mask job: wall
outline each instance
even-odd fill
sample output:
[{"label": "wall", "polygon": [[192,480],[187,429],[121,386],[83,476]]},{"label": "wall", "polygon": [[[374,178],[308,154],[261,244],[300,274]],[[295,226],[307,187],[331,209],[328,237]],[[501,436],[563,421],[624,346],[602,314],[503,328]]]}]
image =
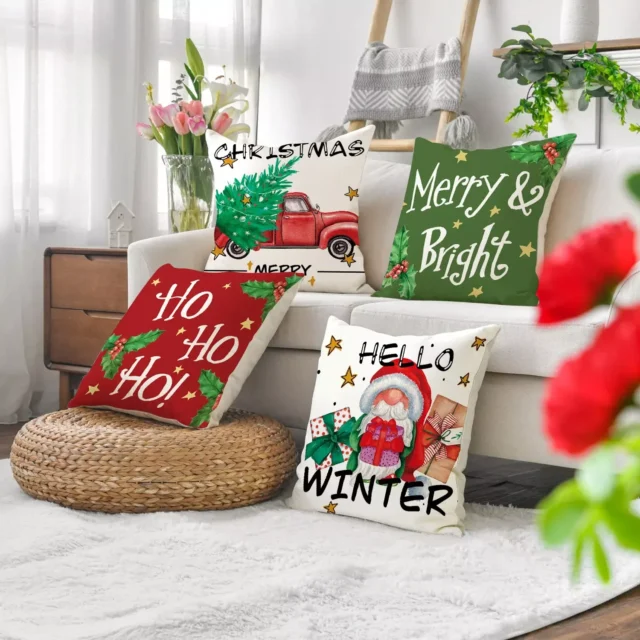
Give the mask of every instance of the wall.
[{"label": "wall", "polygon": [[[367,39],[374,0],[263,0],[262,49],[262,67],[258,135],[261,142],[312,139],[327,125],[341,122],[346,110],[354,67]],[[514,82],[497,79],[500,61],[491,56],[492,50],[512,35],[509,29],[516,24],[529,23],[536,34],[554,41],[558,40],[561,1],[555,0],[482,0],[473,40],[463,107],[478,123],[481,147],[498,146],[512,142],[511,132],[522,125],[515,123],[504,124],[504,117],[524,94],[524,90]],[[422,46],[444,40],[457,34],[464,0],[395,0],[385,42],[391,46]],[[640,9],[637,0],[608,0],[601,2],[600,39],[608,39],[640,36]],[[606,103],[603,110],[603,146],[640,144],[637,134],[626,133],[609,113],[610,107]],[[425,120],[411,121],[403,130],[402,137],[433,136],[437,125],[437,115]]]}]

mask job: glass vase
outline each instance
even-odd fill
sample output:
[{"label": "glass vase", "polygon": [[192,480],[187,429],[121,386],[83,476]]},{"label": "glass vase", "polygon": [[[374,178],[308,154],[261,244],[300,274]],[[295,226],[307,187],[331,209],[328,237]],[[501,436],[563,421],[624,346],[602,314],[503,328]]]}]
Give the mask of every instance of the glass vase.
[{"label": "glass vase", "polygon": [[215,227],[215,213],[212,205],[213,197],[213,170],[208,157],[204,156],[174,155],[167,155],[162,157],[165,165],[167,177],[169,229],[174,233]]}]

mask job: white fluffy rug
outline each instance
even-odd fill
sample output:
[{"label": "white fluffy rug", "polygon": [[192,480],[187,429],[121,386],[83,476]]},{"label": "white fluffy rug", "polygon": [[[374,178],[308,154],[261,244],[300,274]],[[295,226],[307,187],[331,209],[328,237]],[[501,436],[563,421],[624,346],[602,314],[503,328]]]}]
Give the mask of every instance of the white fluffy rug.
[{"label": "white fluffy rug", "polygon": [[450,640],[508,638],[581,612],[640,583],[640,557],[616,557],[616,586],[604,589],[591,580],[574,589],[569,585],[565,554],[546,551],[539,547],[531,511],[494,507],[469,506],[467,535],[461,538],[413,533],[350,518],[289,510],[279,501],[248,508],[224,512],[109,516],[77,512],[27,497],[14,483],[7,460],[0,462],[0,639],[5,640],[184,640],[345,638]]}]

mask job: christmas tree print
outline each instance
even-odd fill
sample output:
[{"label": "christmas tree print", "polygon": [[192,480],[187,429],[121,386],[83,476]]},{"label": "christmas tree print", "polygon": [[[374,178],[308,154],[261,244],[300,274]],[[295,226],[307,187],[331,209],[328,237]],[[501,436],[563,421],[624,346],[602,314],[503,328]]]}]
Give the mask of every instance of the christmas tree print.
[{"label": "christmas tree print", "polygon": [[127,338],[114,334],[109,337],[101,350],[105,352],[101,360],[101,367],[107,379],[113,379],[118,372],[126,354],[134,351],[138,351],[156,341],[162,334],[163,330],[154,330]]},{"label": "christmas tree print", "polygon": [[416,270],[414,265],[409,265],[408,259],[409,239],[409,233],[406,226],[402,226],[395,234],[389,261],[388,270],[382,284],[383,288],[390,286],[394,283],[398,283],[398,291],[401,298],[412,298],[414,294],[416,285]]},{"label": "christmas tree print", "polygon": [[575,134],[569,134],[554,138],[554,140],[528,143],[520,145],[514,145],[509,150],[509,154],[513,159],[526,164],[536,163],[540,163],[541,167],[541,171],[540,175],[542,184],[547,187],[551,184],[566,160],[566,157],[575,139]]},{"label": "christmas tree print", "polygon": [[265,240],[264,233],[276,229],[276,221],[284,197],[292,184],[289,178],[296,173],[294,166],[301,157],[295,157],[283,162],[279,158],[260,173],[247,174],[227,185],[216,194],[217,218],[217,227],[242,249],[249,251]]},{"label": "christmas tree print", "polygon": [[262,311],[261,320],[263,321],[288,289],[301,279],[301,276],[294,275],[288,277],[284,280],[275,283],[263,281],[249,281],[241,284],[242,291],[249,296],[253,298],[263,298],[267,301]]},{"label": "christmas tree print", "polygon": [[209,421],[211,412],[218,404],[225,385],[211,370],[202,370],[199,377],[199,383],[200,393],[206,398],[206,402],[198,411],[190,423],[190,426],[198,428]]}]

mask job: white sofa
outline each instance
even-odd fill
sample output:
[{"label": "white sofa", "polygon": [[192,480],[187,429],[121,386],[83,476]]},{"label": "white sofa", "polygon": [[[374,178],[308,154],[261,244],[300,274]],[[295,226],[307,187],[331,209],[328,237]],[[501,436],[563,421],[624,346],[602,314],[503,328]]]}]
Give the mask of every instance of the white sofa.
[{"label": "white sofa", "polygon": [[[369,294],[338,294],[299,292],[284,321],[235,403],[238,407],[274,416],[290,428],[299,444],[304,437],[326,321],[331,314],[354,324],[391,334],[426,335],[494,323],[502,325],[480,395],[473,428],[471,452],[511,459],[572,466],[573,462],[550,452],[542,433],[542,399],[546,382],[561,361],[588,344],[597,329],[606,321],[608,310],[602,307],[584,317],[550,329],[535,326],[536,308],[473,303],[411,301],[371,298]],[[640,169],[640,149],[573,150],[554,203],[547,234],[546,250],[571,237],[575,232],[598,221],[632,216],[637,206],[624,189],[624,176]],[[369,159],[360,191],[360,238],[369,285],[380,287],[409,174],[409,166]],[[202,270],[213,246],[213,231],[198,231],[137,241],[129,247],[129,298],[130,302],[154,271],[164,263]]]}]

